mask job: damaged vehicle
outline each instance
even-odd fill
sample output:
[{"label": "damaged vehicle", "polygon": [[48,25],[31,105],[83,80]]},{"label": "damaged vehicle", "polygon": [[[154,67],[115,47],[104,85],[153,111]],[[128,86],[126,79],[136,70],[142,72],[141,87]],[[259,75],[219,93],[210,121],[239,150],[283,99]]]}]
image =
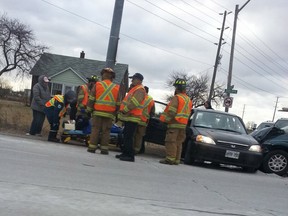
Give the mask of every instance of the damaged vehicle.
[{"label": "damaged vehicle", "polygon": [[263,153],[263,160],[261,165],[260,170],[266,173],[274,173],[281,176],[287,175],[288,171],[288,126],[283,126],[279,120],[279,124],[275,124],[273,127],[265,128],[259,131],[253,133],[252,135],[261,145]]}]

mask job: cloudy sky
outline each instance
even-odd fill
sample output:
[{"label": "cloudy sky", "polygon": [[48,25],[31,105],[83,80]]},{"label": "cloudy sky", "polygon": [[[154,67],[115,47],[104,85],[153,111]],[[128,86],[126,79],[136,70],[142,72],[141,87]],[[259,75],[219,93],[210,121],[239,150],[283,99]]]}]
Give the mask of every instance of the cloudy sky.
[{"label": "cloudy sky", "polygon": [[[117,62],[129,64],[129,73],[141,72],[144,76],[144,84],[149,86],[151,95],[158,100],[162,100],[165,93],[174,91],[164,86],[170,73],[182,71],[197,76],[205,74],[212,77],[217,48],[215,44],[219,42],[220,31],[216,29],[222,27],[223,15],[218,15],[224,11],[233,12],[227,15],[224,35],[225,43],[222,47],[221,52],[222,58],[216,78],[217,83],[227,86],[227,80],[235,6],[238,4],[240,9],[248,0],[125,0],[121,28],[117,58]],[[232,83],[239,92],[232,95],[234,99],[233,106],[229,111],[243,117],[244,122],[253,121],[258,124],[263,121],[272,120],[276,104],[275,120],[282,117],[288,117],[288,113],[277,111],[283,107],[288,107],[288,33],[286,29],[288,18],[288,0],[251,0],[239,13],[238,17],[233,69],[232,76]],[[0,13],[6,13],[11,18],[16,18],[30,26],[39,42],[49,46],[51,53],[78,57],[82,49],[86,54],[86,58],[105,61],[115,0],[110,0],[0,0]],[[31,84],[29,79],[23,82],[16,82],[19,89],[28,88]],[[222,104],[215,109],[225,110]]]}]

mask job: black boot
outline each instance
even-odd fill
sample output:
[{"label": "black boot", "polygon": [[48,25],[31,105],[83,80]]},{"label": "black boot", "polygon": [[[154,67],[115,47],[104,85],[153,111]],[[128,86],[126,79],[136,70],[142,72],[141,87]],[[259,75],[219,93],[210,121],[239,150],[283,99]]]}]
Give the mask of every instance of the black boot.
[{"label": "black boot", "polygon": [[57,132],[53,131],[50,131],[48,137],[48,141],[55,142],[59,142],[60,141],[57,137]]}]

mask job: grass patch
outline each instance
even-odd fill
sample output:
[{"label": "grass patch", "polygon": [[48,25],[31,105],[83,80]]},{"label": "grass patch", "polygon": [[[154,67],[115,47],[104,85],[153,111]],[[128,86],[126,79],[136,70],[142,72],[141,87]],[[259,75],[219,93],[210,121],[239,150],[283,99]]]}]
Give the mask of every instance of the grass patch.
[{"label": "grass patch", "polygon": [[[25,104],[20,102],[14,101],[2,100],[1,98],[0,103],[0,131],[4,132],[15,133],[23,133],[23,134],[29,131],[30,125],[32,121],[32,109],[29,107],[25,106]],[[44,135],[48,134],[49,130],[49,124],[47,120],[48,119],[46,119],[43,126],[42,133]]]}]

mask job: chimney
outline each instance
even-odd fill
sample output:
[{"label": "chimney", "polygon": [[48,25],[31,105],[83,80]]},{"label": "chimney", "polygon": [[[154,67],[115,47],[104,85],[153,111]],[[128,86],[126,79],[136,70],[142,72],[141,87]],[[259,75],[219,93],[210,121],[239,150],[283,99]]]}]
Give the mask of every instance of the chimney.
[{"label": "chimney", "polygon": [[80,58],[85,58],[85,52],[83,50],[80,54]]}]

